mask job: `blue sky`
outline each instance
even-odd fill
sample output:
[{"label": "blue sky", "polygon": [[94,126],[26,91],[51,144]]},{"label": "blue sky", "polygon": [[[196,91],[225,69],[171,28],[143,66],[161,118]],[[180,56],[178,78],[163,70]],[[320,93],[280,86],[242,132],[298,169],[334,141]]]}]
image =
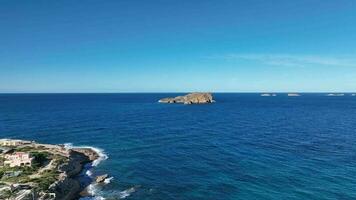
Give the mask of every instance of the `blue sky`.
[{"label": "blue sky", "polygon": [[224,92],[304,92],[352,92],[356,90],[356,0],[300,0],[296,1],[278,0],[267,1],[263,0],[240,1],[236,0],[172,0],[150,1],[128,0],[99,1],[93,0],[32,1],[0,0],[0,92],[178,92],[201,91]]}]

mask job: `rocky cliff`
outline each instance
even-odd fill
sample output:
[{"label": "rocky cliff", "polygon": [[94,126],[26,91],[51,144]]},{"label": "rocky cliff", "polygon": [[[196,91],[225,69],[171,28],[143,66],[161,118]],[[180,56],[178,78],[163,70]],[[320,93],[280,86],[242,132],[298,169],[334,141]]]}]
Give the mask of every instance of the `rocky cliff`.
[{"label": "rocky cliff", "polygon": [[180,96],[174,97],[164,98],[159,100],[159,103],[174,103],[193,104],[202,104],[211,103],[215,102],[211,93],[191,93],[184,96]]},{"label": "rocky cliff", "polygon": [[52,190],[56,195],[56,200],[63,200],[76,199],[81,191],[80,182],[74,177],[77,175],[83,170],[83,166],[87,163],[92,162],[100,157],[93,149],[87,148],[74,148],[69,150],[69,161],[60,166],[59,169],[62,173],[59,179],[56,183],[52,185]]},{"label": "rocky cliff", "polygon": [[21,140],[12,140],[18,142],[18,144],[12,147],[12,152],[0,152],[0,158],[4,158],[6,153],[20,152],[23,154],[27,154],[34,158],[32,166],[27,168],[20,167],[12,167],[6,166],[6,170],[10,172],[14,172],[20,169],[28,173],[23,173],[18,176],[14,176],[9,178],[0,176],[0,199],[17,200],[30,200],[34,199],[41,200],[71,200],[78,199],[80,193],[83,188],[79,180],[79,175],[84,168],[85,164],[94,162],[100,157],[99,153],[93,148],[67,148],[63,145],[42,144],[34,142],[29,144]]}]

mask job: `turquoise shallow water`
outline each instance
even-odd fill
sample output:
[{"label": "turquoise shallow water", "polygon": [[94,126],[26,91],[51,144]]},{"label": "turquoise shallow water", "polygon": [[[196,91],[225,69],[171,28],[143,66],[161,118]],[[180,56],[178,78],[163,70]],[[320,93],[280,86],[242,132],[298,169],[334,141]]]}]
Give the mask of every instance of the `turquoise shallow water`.
[{"label": "turquoise shallow water", "polygon": [[288,97],[281,95],[274,97],[261,97],[257,94],[215,94],[217,103],[209,105],[171,105],[155,103],[160,98],[177,94],[29,94],[15,95],[1,94],[0,99],[0,137],[8,137],[35,140],[46,143],[72,143],[78,145],[94,146],[103,149],[109,158],[93,170],[94,174],[108,173],[115,178],[110,183],[97,190],[97,194],[108,199],[157,200],[162,199],[185,200],[215,199],[228,200],[278,200],[282,199],[301,200],[309,199],[324,200],[347,200],[356,199],[356,97],[327,97],[322,94],[306,94],[300,97]]}]

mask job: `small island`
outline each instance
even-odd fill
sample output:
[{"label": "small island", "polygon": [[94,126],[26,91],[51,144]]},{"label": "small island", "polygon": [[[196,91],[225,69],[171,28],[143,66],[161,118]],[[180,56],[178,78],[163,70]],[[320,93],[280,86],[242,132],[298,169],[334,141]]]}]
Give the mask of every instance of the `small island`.
[{"label": "small island", "polygon": [[288,93],[287,96],[291,97],[295,97],[302,96],[300,94],[296,93]]},{"label": "small island", "polygon": [[330,93],[326,95],[329,96],[339,96],[337,97],[341,96],[345,96],[345,94],[341,93]]},{"label": "small island", "polygon": [[182,96],[172,97],[160,99],[158,102],[161,103],[173,103],[192,104],[204,104],[211,103],[215,102],[211,93],[189,93],[188,95]]},{"label": "small island", "polygon": [[8,199],[25,200],[29,199],[50,200],[67,200],[78,199],[80,193],[83,189],[77,177],[82,171],[85,165],[99,159],[100,155],[93,149],[88,147],[78,148],[68,148],[64,145],[41,144],[33,141],[6,139],[0,139],[0,199]]},{"label": "small island", "polygon": [[260,94],[260,96],[264,97],[277,96],[276,94],[272,93],[273,94],[267,93],[262,93],[264,94]]}]

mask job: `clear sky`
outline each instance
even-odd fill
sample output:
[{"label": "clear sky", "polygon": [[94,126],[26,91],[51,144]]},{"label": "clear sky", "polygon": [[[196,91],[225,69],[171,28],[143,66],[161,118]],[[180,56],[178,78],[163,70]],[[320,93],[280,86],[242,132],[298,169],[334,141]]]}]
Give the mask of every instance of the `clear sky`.
[{"label": "clear sky", "polygon": [[266,91],[303,92],[356,91],[356,0],[231,0],[149,0],[104,0],[63,0],[59,1],[39,0],[0,0],[0,92],[178,92],[201,91],[224,92],[259,92]]}]

